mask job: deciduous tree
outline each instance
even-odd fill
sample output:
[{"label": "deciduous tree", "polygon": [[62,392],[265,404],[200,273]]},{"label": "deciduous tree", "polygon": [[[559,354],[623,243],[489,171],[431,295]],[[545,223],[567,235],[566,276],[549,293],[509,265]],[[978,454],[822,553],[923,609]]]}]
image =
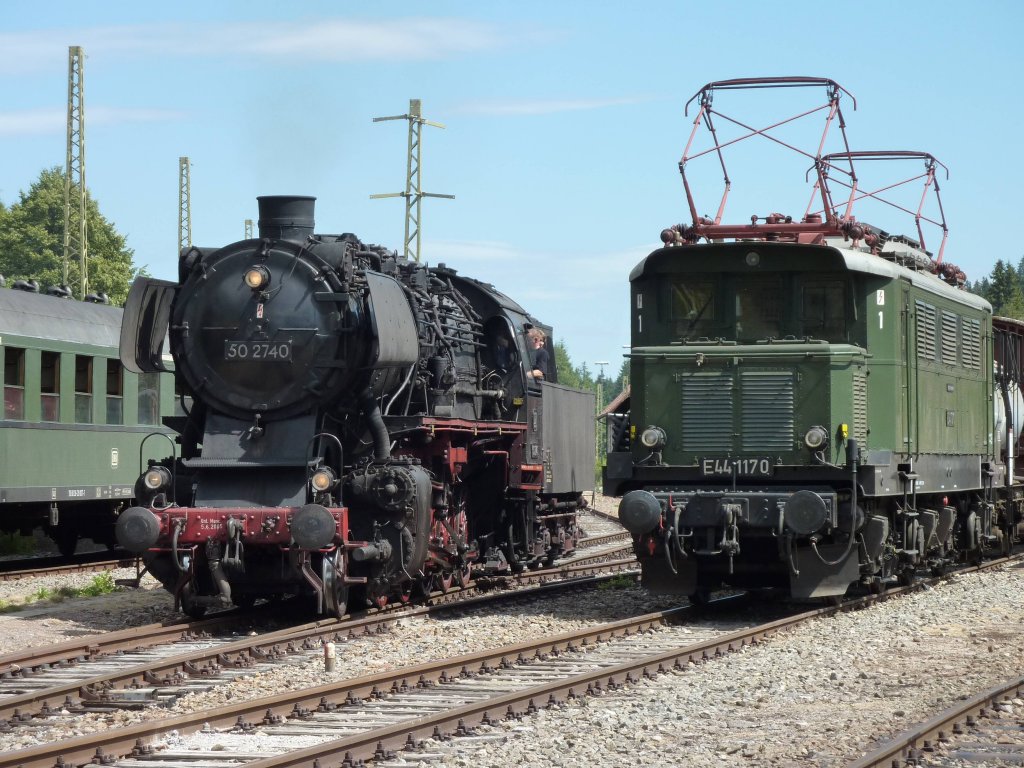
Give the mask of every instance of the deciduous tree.
[{"label": "deciduous tree", "polygon": [[[0,204],[0,273],[6,277],[9,285],[13,279],[36,279],[42,288],[63,283],[64,172],[57,166],[43,171],[27,192],[22,192],[18,201],[5,208]],[[123,304],[132,281],[141,271],[133,265],[133,250],[127,246],[126,240],[100,212],[96,202],[90,197],[87,202],[88,256],[89,291],[106,293],[113,304]],[[69,265],[68,283],[77,292],[79,281],[79,264],[75,261]]]}]

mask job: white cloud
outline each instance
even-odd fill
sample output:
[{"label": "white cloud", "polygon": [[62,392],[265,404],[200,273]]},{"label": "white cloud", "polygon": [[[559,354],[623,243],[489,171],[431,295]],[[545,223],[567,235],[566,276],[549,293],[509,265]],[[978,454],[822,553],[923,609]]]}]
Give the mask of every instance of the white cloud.
[{"label": "white cloud", "polygon": [[654,99],[650,96],[637,96],[606,99],[548,99],[516,101],[512,100],[477,102],[471,102],[458,106],[454,111],[469,114],[492,116],[540,115],[564,112],[590,110],[643,103]]},{"label": "white cloud", "polygon": [[0,74],[23,73],[66,65],[68,45],[81,45],[88,56],[101,56],[107,59],[142,57],[197,57],[238,58],[247,56],[270,57],[283,60],[350,61],[398,61],[435,60],[511,46],[542,38],[547,34],[523,25],[501,25],[458,18],[406,18],[390,20],[366,20],[330,18],[299,21],[270,21],[218,23],[128,25],[71,29],[50,29],[0,34]]},{"label": "white cloud", "polygon": [[0,136],[34,135],[56,133],[64,128],[66,119],[66,111],[58,109],[38,109],[13,112],[0,113]]},{"label": "white cloud", "polygon": [[[66,109],[52,108],[19,111],[0,113],[0,136],[15,136],[60,134],[66,131]],[[183,113],[165,110],[137,108],[91,107],[86,104],[86,117],[90,128],[100,125],[176,120],[182,117]]]}]

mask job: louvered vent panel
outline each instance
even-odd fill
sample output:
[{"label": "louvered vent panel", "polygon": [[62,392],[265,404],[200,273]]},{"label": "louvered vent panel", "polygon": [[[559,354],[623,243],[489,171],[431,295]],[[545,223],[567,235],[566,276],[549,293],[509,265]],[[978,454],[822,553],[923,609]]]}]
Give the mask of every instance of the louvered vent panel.
[{"label": "louvered vent panel", "polygon": [[725,373],[699,373],[685,378],[681,383],[682,450],[702,453],[720,451],[728,451],[732,448],[733,430],[733,376]]},{"label": "louvered vent panel", "polygon": [[918,300],[916,304],[917,324],[917,345],[918,357],[921,359],[934,361],[936,356],[936,312],[935,307]]},{"label": "louvered vent panel", "polygon": [[794,381],[792,372],[747,371],[741,375],[742,402],[742,448],[746,451],[792,451],[794,440]]},{"label": "louvered vent panel", "polygon": [[962,357],[962,365],[967,368],[980,369],[980,321],[965,318],[963,322]]},{"label": "louvered vent panel", "polygon": [[941,340],[941,346],[940,353],[942,363],[951,366],[955,366],[957,362],[957,315],[946,311],[942,311]]},{"label": "louvered vent panel", "polygon": [[865,448],[867,444],[868,405],[867,388],[867,380],[865,375],[861,373],[855,373],[853,377],[853,437],[857,440],[860,447]]}]

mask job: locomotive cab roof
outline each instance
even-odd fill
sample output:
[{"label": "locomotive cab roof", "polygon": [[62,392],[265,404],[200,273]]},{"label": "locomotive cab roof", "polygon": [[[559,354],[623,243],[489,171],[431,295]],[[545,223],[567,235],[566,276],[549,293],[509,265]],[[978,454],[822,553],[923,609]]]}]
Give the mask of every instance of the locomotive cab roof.
[{"label": "locomotive cab roof", "polygon": [[861,249],[830,243],[823,245],[796,245],[786,242],[737,240],[732,242],[692,246],[685,248],[667,246],[654,251],[635,266],[630,275],[630,283],[668,273],[681,272],[693,273],[701,272],[746,271],[752,269],[746,263],[746,255],[755,251],[761,258],[757,270],[773,271],[772,261],[785,257],[792,262],[794,253],[806,252],[808,258],[781,271],[805,271],[810,267],[822,271],[844,271],[879,276],[893,280],[902,279],[959,302],[991,313],[991,304],[981,297],[957,288],[930,272],[911,268]]}]

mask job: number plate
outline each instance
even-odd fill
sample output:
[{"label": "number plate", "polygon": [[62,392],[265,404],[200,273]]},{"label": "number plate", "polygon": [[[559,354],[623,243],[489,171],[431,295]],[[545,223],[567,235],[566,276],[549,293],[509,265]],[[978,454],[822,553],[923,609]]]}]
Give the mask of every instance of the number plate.
[{"label": "number plate", "polygon": [[292,358],[292,341],[276,341],[272,342],[256,341],[239,341],[225,340],[225,360],[234,361],[247,360],[273,362],[289,362]]},{"label": "number plate", "polygon": [[764,457],[752,457],[750,458],[705,458],[700,461],[701,473],[705,476],[761,476],[770,476],[773,472],[774,465],[771,459]]}]

